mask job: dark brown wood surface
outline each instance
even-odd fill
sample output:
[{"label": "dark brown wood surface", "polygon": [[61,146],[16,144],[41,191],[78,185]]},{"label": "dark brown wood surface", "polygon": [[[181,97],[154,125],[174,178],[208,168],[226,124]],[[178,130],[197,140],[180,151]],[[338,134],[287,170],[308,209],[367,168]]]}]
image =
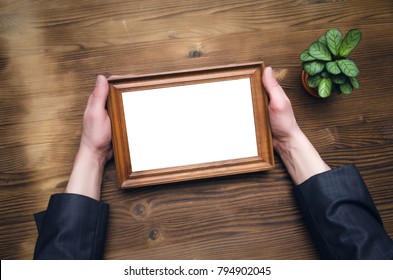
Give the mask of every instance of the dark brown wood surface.
[{"label": "dark brown wood surface", "polygon": [[[64,190],[70,173],[82,130],[82,115],[97,74],[101,73],[142,75],[229,64],[237,64],[263,60],[269,66],[289,70],[283,86],[291,99],[299,123],[328,164],[334,167],[353,162],[357,164],[373,197],[389,235],[393,238],[393,82],[393,2],[389,0],[329,0],[241,1],[237,0],[127,1],[61,1],[29,1],[1,0],[0,5],[0,238],[0,259],[31,259],[37,234],[32,214],[45,209],[50,195]],[[266,172],[128,190],[117,189],[114,162],[108,164],[104,175],[102,200],[110,204],[110,216],[105,255],[108,259],[314,259],[318,257],[293,196],[292,183],[280,159],[276,156],[276,169]],[[351,28],[361,28],[363,40],[351,56],[359,65],[361,89],[348,96],[335,96],[322,102],[307,95],[301,87],[299,53],[308,47],[310,43],[332,26],[346,32]]]}]

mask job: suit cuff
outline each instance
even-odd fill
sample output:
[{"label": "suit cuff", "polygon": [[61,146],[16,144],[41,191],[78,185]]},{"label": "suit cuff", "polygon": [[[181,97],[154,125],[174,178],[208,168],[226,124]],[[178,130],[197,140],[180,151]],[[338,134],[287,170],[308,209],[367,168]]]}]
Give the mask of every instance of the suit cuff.
[{"label": "suit cuff", "polygon": [[101,259],[103,255],[108,215],[109,205],[98,201],[88,197],[76,194],[63,193],[52,195],[49,202],[47,210],[39,213],[35,215],[37,226],[39,233],[34,254],[34,259]]},{"label": "suit cuff", "polygon": [[353,165],[347,165],[342,167],[335,169],[313,176],[298,186],[294,187],[294,192],[305,220],[309,227],[312,236],[323,258],[330,259],[381,259],[393,257],[393,243],[383,228],[382,221],[369,192],[357,168]]}]

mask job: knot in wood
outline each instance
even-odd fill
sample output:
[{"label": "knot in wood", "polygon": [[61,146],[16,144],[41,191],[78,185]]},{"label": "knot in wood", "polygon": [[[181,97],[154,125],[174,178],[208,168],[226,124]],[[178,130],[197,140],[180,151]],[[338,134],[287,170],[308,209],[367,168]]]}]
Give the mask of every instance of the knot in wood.
[{"label": "knot in wood", "polygon": [[149,216],[149,205],[144,201],[137,201],[130,206],[129,210],[130,216],[139,221],[143,221],[144,220]]},{"label": "knot in wood", "polygon": [[138,216],[145,216],[146,212],[146,208],[145,205],[141,204],[142,203],[137,203],[134,208],[134,213]]},{"label": "knot in wood", "polygon": [[154,229],[150,231],[149,235],[149,239],[153,240],[157,240],[159,237],[159,231],[156,229]]},{"label": "knot in wood", "polygon": [[201,51],[193,50],[189,52],[189,58],[197,58],[202,56],[202,52]]}]

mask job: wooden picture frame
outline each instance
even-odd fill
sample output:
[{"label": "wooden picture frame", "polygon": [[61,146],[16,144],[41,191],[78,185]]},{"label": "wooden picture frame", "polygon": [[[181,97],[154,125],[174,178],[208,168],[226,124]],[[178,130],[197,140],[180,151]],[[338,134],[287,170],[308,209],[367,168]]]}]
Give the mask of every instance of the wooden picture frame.
[{"label": "wooden picture frame", "polygon": [[[221,176],[267,170],[274,168],[274,161],[272,141],[267,109],[268,99],[262,84],[263,62],[226,67],[201,69],[183,72],[164,73],[147,76],[112,76],[108,78],[110,89],[108,101],[108,109],[112,127],[112,139],[117,175],[120,188],[130,188]],[[165,163],[165,158],[174,161]],[[139,150],[144,150],[144,154],[138,154]],[[164,146],[160,146],[164,140]]]}]

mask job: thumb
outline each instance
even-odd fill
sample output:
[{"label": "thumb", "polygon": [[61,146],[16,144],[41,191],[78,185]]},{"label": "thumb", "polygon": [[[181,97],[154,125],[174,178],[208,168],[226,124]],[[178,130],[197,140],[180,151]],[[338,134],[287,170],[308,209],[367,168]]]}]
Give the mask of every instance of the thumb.
[{"label": "thumb", "polygon": [[104,75],[98,75],[97,77],[95,89],[93,91],[89,99],[89,105],[95,109],[101,109],[105,108],[105,106],[107,99],[109,88],[107,80]]},{"label": "thumb", "polygon": [[262,78],[263,84],[270,98],[270,99],[279,98],[286,96],[285,92],[284,91],[275,78],[273,74],[273,71],[271,67],[266,67],[263,73],[263,77]]}]

